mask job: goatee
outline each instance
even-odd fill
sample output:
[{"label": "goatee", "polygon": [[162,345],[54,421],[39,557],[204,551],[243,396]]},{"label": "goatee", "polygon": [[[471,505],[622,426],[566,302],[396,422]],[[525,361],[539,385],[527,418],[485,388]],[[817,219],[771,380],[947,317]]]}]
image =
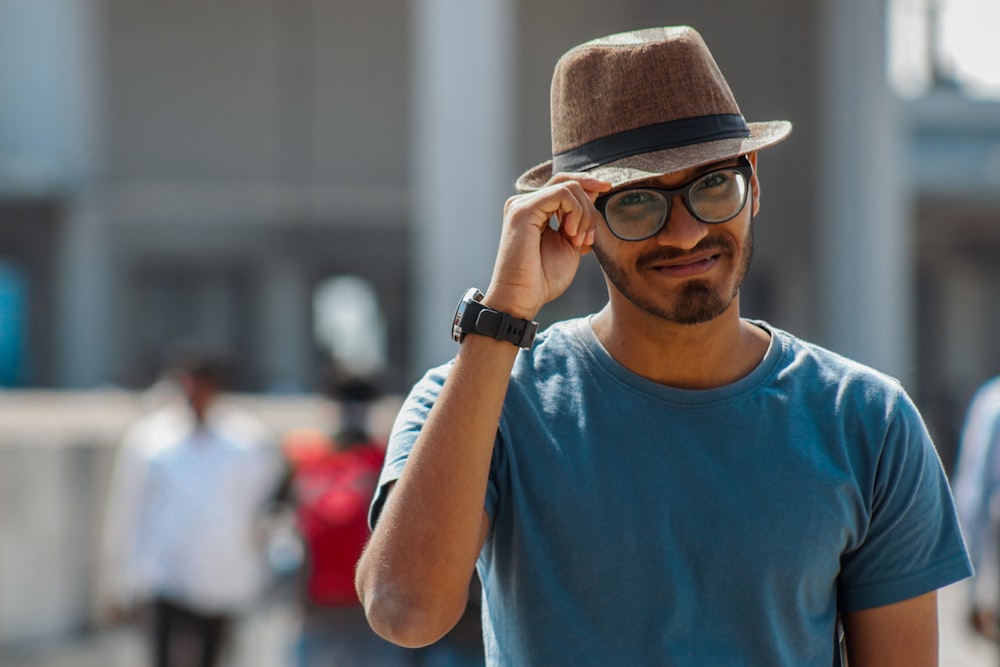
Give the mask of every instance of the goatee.
[{"label": "goatee", "polygon": [[[627,273],[595,245],[593,251],[608,280],[618,291],[637,307],[660,318],[681,324],[699,324],[713,320],[727,310],[737,295],[751,263],[753,248],[753,223],[751,222],[746,237],[742,254],[738,259],[732,289],[713,289],[707,281],[696,279],[685,282],[672,307],[668,308],[650,298],[643,297],[635,290]],[[707,237],[690,251],[681,251],[675,248],[665,247],[655,249],[640,256],[635,265],[640,269],[654,265],[659,262],[680,258],[713,249],[736,258],[737,248],[727,237]]]}]

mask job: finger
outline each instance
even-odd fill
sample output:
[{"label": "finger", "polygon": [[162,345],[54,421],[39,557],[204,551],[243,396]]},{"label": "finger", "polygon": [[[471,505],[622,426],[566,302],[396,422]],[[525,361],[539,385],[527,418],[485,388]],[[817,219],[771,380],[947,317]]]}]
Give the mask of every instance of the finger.
[{"label": "finger", "polygon": [[550,179],[549,184],[568,183],[574,183],[582,189],[583,196],[589,201],[589,205],[582,208],[588,213],[581,217],[578,223],[574,225],[575,220],[569,219],[565,228],[561,231],[574,246],[581,249],[593,245],[593,236],[594,228],[602,219],[593,206],[600,195],[611,190],[614,186],[609,182],[584,173],[559,172]]},{"label": "finger", "polygon": [[532,224],[542,230],[546,227],[552,227],[555,220],[554,228],[576,248],[584,244],[587,231],[595,225],[594,219],[597,215],[593,202],[597,195],[597,190],[588,190],[585,185],[603,187],[606,183],[592,178],[585,184],[565,174],[561,174],[556,182],[551,183],[534,192],[516,196],[509,199],[505,208],[511,222],[516,224],[517,219],[530,220]]},{"label": "finger", "polygon": [[543,219],[546,226],[550,226],[553,219],[556,223],[555,228],[565,233],[566,224],[574,215],[578,215],[589,206],[592,206],[580,184],[573,181],[566,181],[545,186],[536,192],[518,196],[508,201],[508,207],[517,215],[528,214],[541,226]]},{"label": "finger", "polygon": [[584,190],[583,195],[586,199],[581,204],[580,210],[582,214],[575,222],[576,224],[570,239],[574,246],[581,248],[592,246],[595,242],[596,232],[596,226],[603,222],[603,217],[595,207],[594,202],[599,193],[589,190]]},{"label": "finger", "polygon": [[586,173],[578,172],[559,172],[551,177],[547,184],[548,185],[571,181],[579,183],[587,193],[588,197],[592,201],[602,193],[607,192],[613,187],[611,183],[605,180],[597,178]]},{"label": "finger", "polygon": [[592,215],[595,211],[593,203],[586,191],[578,181],[567,181],[563,186],[567,193],[565,204],[560,216],[560,232],[574,247],[579,247],[583,244],[587,231],[593,226]]},{"label": "finger", "polygon": [[517,226],[521,220],[541,229],[551,225],[553,217],[560,223],[566,212],[579,205],[577,198],[576,199],[564,184],[552,187],[547,187],[531,193],[516,195],[507,200],[504,213],[506,221]]}]

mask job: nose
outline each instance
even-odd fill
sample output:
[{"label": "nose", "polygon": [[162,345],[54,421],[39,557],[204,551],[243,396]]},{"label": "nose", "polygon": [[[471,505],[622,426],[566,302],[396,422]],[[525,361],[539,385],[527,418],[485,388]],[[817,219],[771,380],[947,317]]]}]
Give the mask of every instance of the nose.
[{"label": "nose", "polygon": [[682,197],[676,195],[672,201],[668,219],[663,227],[655,237],[658,244],[662,246],[669,246],[687,250],[691,250],[704,238],[708,235],[708,225],[700,221],[691,214],[684,202]]}]

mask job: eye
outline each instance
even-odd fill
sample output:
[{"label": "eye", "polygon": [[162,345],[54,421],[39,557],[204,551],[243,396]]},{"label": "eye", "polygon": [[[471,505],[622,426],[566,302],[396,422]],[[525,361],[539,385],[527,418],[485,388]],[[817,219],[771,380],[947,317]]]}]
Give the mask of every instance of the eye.
[{"label": "eye", "polygon": [[692,190],[697,191],[709,191],[715,189],[725,189],[732,183],[734,176],[734,172],[728,171],[720,171],[708,174],[697,182]]},{"label": "eye", "polygon": [[747,190],[747,183],[742,173],[734,169],[725,169],[706,174],[692,185],[687,198],[690,209],[701,221],[709,223],[721,222],[732,218],[741,210],[745,202]]},{"label": "eye", "polygon": [[634,207],[644,207],[656,202],[658,198],[655,194],[645,190],[627,190],[619,194],[614,201],[614,205],[619,208]]},{"label": "eye", "polygon": [[669,209],[668,201],[657,191],[645,189],[631,189],[615,193],[608,202],[605,211],[605,216],[609,225],[616,234],[625,239],[634,239],[645,238],[662,224]]}]

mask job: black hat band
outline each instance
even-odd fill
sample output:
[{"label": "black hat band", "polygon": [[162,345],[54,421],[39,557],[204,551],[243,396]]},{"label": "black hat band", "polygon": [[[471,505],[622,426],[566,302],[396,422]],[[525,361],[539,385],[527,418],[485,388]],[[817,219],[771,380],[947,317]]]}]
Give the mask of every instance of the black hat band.
[{"label": "black hat band", "polygon": [[583,171],[627,157],[639,154],[732,138],[746,138],[751,135],[750,128],[741,114],[714,114],[665,122],[638,128],[603,137],[553,156],[553,173]]}]

